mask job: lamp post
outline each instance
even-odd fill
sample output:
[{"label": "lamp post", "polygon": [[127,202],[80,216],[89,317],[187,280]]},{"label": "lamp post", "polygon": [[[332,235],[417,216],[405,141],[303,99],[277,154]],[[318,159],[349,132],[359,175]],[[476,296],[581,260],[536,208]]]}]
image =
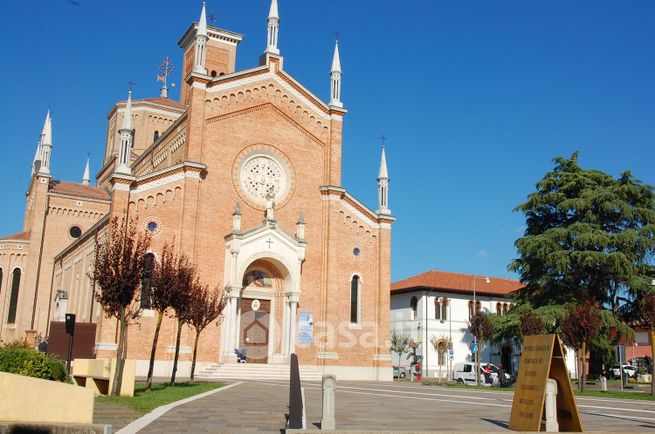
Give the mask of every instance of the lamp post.
[{"label": "lamp post", "polygon": [[[472,319],[476,316],[478,311],[477,307],[476,292],[476,280],[479,279],[484,280],[485,283],[490,283],[489,277],[485,277],[474,275],[472,275],[473,285],[473,312]],[[479,361],[479,356],[480,350],[477,344],[477,337],[474,333],[475,358],[474,362],[476,367],[476,386],[480,386],[479,368],[480,370]]]}]

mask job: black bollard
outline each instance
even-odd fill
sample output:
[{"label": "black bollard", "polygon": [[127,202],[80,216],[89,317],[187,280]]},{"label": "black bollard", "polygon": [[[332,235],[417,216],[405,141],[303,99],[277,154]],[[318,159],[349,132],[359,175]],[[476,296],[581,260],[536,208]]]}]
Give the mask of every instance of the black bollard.
[{"label": "black bollard", "polygon": [[291,354],[290,371],[290,384],[289,407],[289,413],[288,428],[293,429],[303,429],[303,411],[302,392],[299,371],[299,367],[297,355],[294,353]]}]

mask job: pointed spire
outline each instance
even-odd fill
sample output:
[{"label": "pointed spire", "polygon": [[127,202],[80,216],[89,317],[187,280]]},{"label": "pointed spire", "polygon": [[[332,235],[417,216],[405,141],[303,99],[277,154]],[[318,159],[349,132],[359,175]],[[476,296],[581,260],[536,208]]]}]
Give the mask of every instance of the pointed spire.
[{"label": "pointed spire", "polygon": [[271,3],[269,11],[268,19],[274,18],[279,19],[278,7],[278,3],[277,0],[272,0]]},{"label": "pointed spire", "polygon": [[266,53],[274,54],[279,55],[280,53],[278,46],[279,19],[278,6],[277,0],[271,0],[271,4],[267,21],[268,25],[267,32],[267,44]]},{"label": "pointed spire", "polygon": [[128,98],[126,102],[125,112],[124,115],[121,126],[121,130],[132,130],[132,93],[131,89],[128,93]]},{"label": "pointed spire", "polygon": [[386,159],[385,150],[385,146],[383,143],[380,165],[379,170],[378,179],[388,179],[388,175]]},{"label": "pointed spire", "polygon": [[37,145],[33,162],[32,169],[32,175],[34,175],[38,170],[38,165],[40,165],[42,157],[41,156],[41,143],[40,138],[37,144]]},{"label": "pointed spire", "polygon": [[378,196],[379,206],[377,212],[379,214],[388,215],[392,214],[388,207],[388,192],[389,180],[387,168],[385,149],[384,141],[386,137],[382,136],[382,151],[379,171],[377,180],[378,186]]},{"label": "pointed spire", "polygon": [[301,208],[298,219],[297,224],[305,224],[304,215],[304,213],[302,209]]},{"label": "pointed spire", "polygon": [[43,174],[50,174],[50,167],[49,169],[50,162],[50,158],[52,147],[52,125],[51,114],[50,109],[48,109],[46,117],[40,138],[40,142],[39,146],[40,152],[38,150],[37,152],[40,156],[41,163],[39,168],[38,173]]},{"label": "pointed spire", "polygon": [[330,75],[331,88],[330,97],[330,101],[329,105],[332,106],[342,108],[343,104],[341,100],[341,73],[342,75],[341,67],[339,49],[339,43],[337,38],[335,43],[335,47],[333,57],[332,65]]},{"label": "pointed spire", "polygon": [[197,32],[196,34],[200,36],[207,36],[207,26],[206,17],[205,2],[202,3],[202,8],[201,13],[198,24]]},{"label": "pointed spire", "polygon": [[331,72],[342,72],[341,69],[340,57],[339,50],[339,44],[338,40],[336,40],[335,45],[332,64]]},{"label": "pointed spire", "polygon": [[233,216],[239,215],[239,216],[241,215],[240,204],[237,200],[235,207],[235,209],[233,213]]},{"label": "pointed spire", "polygon": [[207,33],[206,15],[205,8],[205,2],[203,2],[202,9],[196,32],[195,53],[193,72],[199,74],[207,75],[207,70],[205,66],[206,56],[206,46],[208,38]]},{"label": "pointed spire", "polygon": [[122,174],[131,175],[131,170],[129,166],[133,140],[132,119],[132,93],[131,89],[128,93],[128,98],[126,102],[125,110],[121,126],[119,130],[120,138],[120,148],[116,168],[116,172]]},{"label": "pointed spire", "polygon": [[87,159],[84,172],[82,181],[82,185],[87,186],[90,184],[90,159],[88,156]]}]

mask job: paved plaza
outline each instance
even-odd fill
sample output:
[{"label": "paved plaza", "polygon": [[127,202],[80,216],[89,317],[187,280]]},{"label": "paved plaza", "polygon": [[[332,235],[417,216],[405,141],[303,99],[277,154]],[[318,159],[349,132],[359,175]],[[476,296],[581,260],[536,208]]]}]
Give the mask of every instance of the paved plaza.
[{"label": "paved plaza", "polygon": [[[343,382],[337,384],[336,401],[337,430],[498,432],[507,430],[512,400],[512,392],[469,390],[427,386],[404,382],[384,383],[362,382]],[[213,432],[261,432],[280,433],[285,426],[289,388],[285,382],[271,381],[249,382],[245,381],[227,390],[174,408],[139,431],[144,433]],[[655,431],[655,402],[596,398],[577,398],[585,431],[624,432]],[[304,383],[307,408],[307,429],[318,430],[321,413],[321,392],[319,383]]]}]

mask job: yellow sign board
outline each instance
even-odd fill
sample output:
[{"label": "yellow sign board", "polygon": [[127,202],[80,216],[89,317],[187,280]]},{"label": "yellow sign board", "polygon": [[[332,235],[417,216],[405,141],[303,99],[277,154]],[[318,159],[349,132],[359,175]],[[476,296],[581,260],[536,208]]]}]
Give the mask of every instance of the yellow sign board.
[{"label": "yellow sign board", "polygon": [[557,335],[537,335],[525,337],[523,345],[519,370],[512,407],[509,428],[518,431],[540,431],[541,427],[545,401],[547,380],[554,379],[557,383],[557,417],[560,431],[581,432],[582,427],[574,397],[573,391],[564,360],[564,354],[560,340]]}]

